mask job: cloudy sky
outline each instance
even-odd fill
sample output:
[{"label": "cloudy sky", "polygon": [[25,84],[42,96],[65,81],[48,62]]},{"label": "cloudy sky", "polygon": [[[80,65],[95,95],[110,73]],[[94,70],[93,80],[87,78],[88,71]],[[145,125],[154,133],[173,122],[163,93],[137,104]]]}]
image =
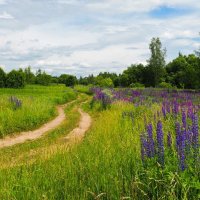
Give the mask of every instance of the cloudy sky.
[{"label": "cloudy sky", "polygon": [[167,61],[169,61],[177,56],[179,51],[185,54],[193,53],[200,45],[200,0],[0,0],[0,65],[7,71],[15,68],[24,67],[31,65],[34,70],[40,68],[51,74],[56,75],[63,73],[70,73],[78,76],[83,75],[87,75],[92,73],[96,74],[101,71],[107,71],[120,73],[129,65],[132,63],[146,62],[150,55],[148,45],[152,37],[160,37],[164,47],[167,47]]}]

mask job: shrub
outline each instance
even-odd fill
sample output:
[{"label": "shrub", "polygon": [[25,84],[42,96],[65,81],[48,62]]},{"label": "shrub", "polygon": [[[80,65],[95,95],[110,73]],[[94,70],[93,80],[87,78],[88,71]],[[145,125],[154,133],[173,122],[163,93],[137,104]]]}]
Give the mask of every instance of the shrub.
[{"label": "shrub", "polygon": [[159,84],[159,88],[173,88],[173,87],[170,83],[162,82]]},{"label": "shrub", "polygon": [[6,81],[6,87],[11,88],[23,88],[25,85],[25,76],[23,72],[21,71],[12,70],[12,71],[7,74]]},{"label": "shrub", "polygon": [[130,84],[130,87],[133,88],[142,88],[146,87],[142,84],[137,82],[135,83]]}]

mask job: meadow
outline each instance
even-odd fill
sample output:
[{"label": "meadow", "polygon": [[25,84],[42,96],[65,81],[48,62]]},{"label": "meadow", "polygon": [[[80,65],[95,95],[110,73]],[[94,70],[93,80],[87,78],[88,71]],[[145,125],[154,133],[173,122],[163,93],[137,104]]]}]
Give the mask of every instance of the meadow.
[{"label": "meadow", "polygon": [[[85,94],[90,94],[89,88],[78,86],[74,88],[79,97],[66,110],[67,120],[61,127],[36,141],[19,145],[1,150],[0,189],[0,199],[67,199],[71,200],[84,199],[184,199],[200,199],[200,193],[199,129],[200,95],[199,91],[147,89],[106,89],[92,88],[93,97]],[[79,119],[77,111],[80,106],[93,117],[93,122],[82,143],[71,147],[60,139],[76,126]],[[55,98],[58,94],[51,97],[52,106],[59,102]],[[14,162],[8,161],[11,156]],[[86,104],[80,103],[87,100]],[[55,90],[51,88],[49,93]]]},{"label": "meadow", "polygon": [[57,86],[57,85],[45,87],[45,86],[28,85],[22,89],[0,89],[0,137],[2,138],[6,136],[6,135],[10,135],[21,131],[30,130],[37,127],[46,122],[52,118],[55,117],[56,113],[55,106],[58,104],[63,104],[70,100],[75,99],[76,95],[73,90],[62,85]]}]

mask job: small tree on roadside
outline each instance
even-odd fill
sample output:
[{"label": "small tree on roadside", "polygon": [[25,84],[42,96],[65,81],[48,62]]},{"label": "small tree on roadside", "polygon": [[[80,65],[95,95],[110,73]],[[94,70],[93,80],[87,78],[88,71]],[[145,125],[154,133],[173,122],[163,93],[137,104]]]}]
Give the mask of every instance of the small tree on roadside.
[{"label": "small tree on roadside", "polygon": [[2,68],[0,66],[0,88],[6,87],[5,86],[6,78],[6,74]]}]

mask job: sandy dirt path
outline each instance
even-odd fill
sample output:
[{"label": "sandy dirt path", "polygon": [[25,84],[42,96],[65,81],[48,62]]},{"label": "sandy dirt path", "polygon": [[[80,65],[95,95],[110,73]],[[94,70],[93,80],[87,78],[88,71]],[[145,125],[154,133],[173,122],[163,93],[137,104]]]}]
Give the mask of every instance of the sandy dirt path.
[{"label": "sandy dirt path", "polygon": [[78,127],[74,128],[65,138],[64,136],[64,140],[69,141],[71,145],[72,144],[75,142],[80,142],[83,138],[85,135],[86,131],[90,128],[92,121],[92,120],[89,114],[85,112],[81,111],[83,110],[79,108],[78,111],[80,114],[81,115]]},{"label": "sandy dirt path", "polygon": [[0,139],[0,149],[6,147],[12,146],[16,144],[24,143],[25,141],[38,139],[39,138],[43,135],[49,131],[53,130],[54,129],[60,125],[65,119],[66,118],[65,115],[64,108],[68,105],[74,102],[75,101],[73,101],[66,104],[57,106],[57,110],[58,114],[57,117],[43,125],[38,129],[31,131],[22,132],[18,135],[11,137],[5,137],[4,139]]}]

